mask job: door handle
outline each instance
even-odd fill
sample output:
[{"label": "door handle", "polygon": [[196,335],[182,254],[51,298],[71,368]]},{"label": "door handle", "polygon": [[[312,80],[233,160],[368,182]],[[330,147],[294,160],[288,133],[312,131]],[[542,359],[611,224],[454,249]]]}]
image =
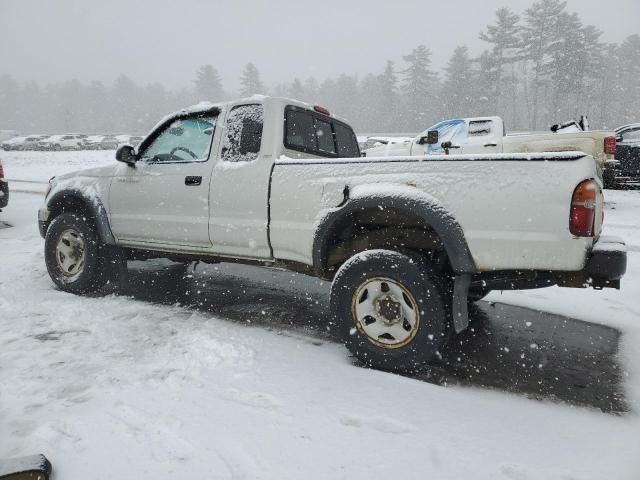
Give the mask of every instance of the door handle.
[{"label": "door handle", "polygon": [[495,147],[498,145],[495,143],[488,143],[483,146],[485,147]]},{"label": "door handle", "polygon": [[201,185],[202,181],[202,176],[186,176],[185,179],[185,185],[188,186],[197,186]]}]

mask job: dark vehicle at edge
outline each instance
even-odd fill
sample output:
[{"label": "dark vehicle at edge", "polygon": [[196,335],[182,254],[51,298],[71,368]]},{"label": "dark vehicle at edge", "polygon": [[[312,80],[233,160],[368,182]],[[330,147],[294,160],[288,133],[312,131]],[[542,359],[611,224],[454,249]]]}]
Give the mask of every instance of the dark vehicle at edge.
[{"label": "dark vehicle at edge", "polygon": [[9,195],[9,189],[8,182],[5,180],[3,168],[1,160],[0,161],[0,211],[8,205]]},{"label": "dark vehicle at edge", "polygon": [[616,131],[617,142],[616,151],[616,158],[620,163],[616,179],[619,187],[631,186],[640,187],[640,123],[636,123],[619,127]]}]

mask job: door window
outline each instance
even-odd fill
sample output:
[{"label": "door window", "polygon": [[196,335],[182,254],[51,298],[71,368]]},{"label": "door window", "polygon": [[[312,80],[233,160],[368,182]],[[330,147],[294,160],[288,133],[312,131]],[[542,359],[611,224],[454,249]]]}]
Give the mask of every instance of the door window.
[{"label": "door window", "polygon": [[232,162],[252,161],[258,157],[260,150],[262,137],[264,110],[262,105],[256,104],[249,105],[240,105],[233,108],[230,112],[227,121],[222,150],[222,160]]},{"label": "door window", "polygon": [[216,116],[202,116],[176,119],[167,126],[162,131],[141,154],[141,159],[150,162],[167,162],[171,163],[204,161],[208,159],[216,123]]}]

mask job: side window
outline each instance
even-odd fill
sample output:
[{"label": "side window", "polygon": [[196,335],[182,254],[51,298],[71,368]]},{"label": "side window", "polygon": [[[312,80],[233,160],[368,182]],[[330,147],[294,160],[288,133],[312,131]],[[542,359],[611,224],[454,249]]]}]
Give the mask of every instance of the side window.
[{"label": "side window", "polygon": [[323,157],[333,158],[338,157],[359,157],[360,153],[356,137],[351,128],[333,118],[298,107],[288,106],[285,111],[285,133],[284,146],[289,149],[300,151]]},{"label": "side window", "polygon": [[214,134],[217,117],[209,115],[176,119],[167,126],[149,145],[141,154],[142,160],[153,162],[183,162],[206,161],[208,158],[212,140]]},{"label": "side window", "polygon": [[259,155],[261,144],[263,125],[264,110],[262,105],[253,104],[251,105],[242,105],[234,107],[230,112],[227,121],[222,150],[222,160],[232,162],[251,161],[256,159]]},{"label": "side window", "polygon": [[316,119],[315,124],[315,133],[317,140],[317,148],[320,152],[327,153],[335,154],[336,152],[335,143],[331,123]]},{"label": "side window", "polygon": [[334,123],[334,126],[338,149],[338,153],[340,157],[354,158],[360,156],[360,153],[356,137],[352,129],[339,123]]},{"label": "side window", "polygon": [[469,122],[468,133],[469,137],[482,136],[486,136],[491,134],[492,128],[492,120],[483,120],[481,121],[473,121]]},{"label": "side window", "polygon": [[286,114],[286,139],[285,146],[290,147],[297,147],[302,150],[313,151],[317,150],[316,134],[313,117],[311,113],[305,110],[287,109]]}]

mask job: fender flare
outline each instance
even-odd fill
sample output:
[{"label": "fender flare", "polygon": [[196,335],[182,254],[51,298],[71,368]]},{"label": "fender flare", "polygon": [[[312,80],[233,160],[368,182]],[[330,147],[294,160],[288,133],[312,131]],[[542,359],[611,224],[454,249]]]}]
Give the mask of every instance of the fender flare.
[{"label": "fender flare", "polygon": [[101,242],[108,245],[115,245],[116,241],[111,229],[106,209],[98,196],[90,196],[81,190],[76,188],[66,188],[56,192],[47,199],[46,203],[47,209],[52,210],[57,204],[63,206],[62,210],[64,211],[64,204],[66,199],[70,197],[74,198],[82,202],[95,220],[96,229]]},{"label": "fender flare", "polygon": [[345,189],[345,201],[339,206],[331,210],[319,220],[315,229],[313,244],[313,262],[315,270],[322,273],[328,257],[328,247],[326,238],[332,234],[341,220],[356,212],[374,208],[380,208],[400,211],[404,210],[418,216],[428,225],[433,228],[436,233],[441,239],[454,271],[459,274],[476,272],[475,264],[469,249],[462,229],[452,213],[435,198],[410,186],[390,184],[358,185],[351,190]]}]

